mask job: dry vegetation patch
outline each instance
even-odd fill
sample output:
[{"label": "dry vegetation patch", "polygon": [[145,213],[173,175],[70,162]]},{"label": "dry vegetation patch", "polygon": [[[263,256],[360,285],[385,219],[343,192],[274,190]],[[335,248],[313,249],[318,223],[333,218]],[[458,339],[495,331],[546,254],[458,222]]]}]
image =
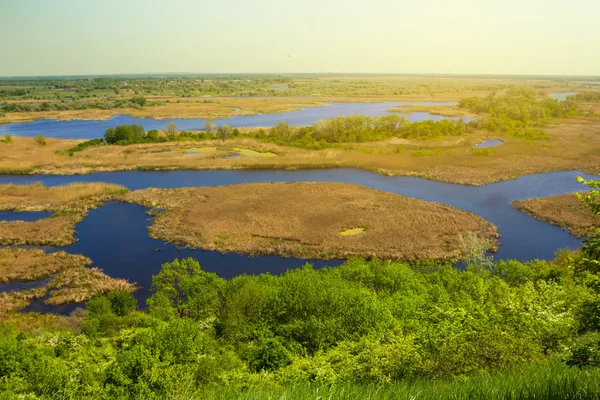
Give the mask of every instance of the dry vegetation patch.
[{"label": "dry vegetation patch", "polygon": [[3,282],[44,279],[39,282],[34,282],[38,287],[32,289],[7,291],[0,293],[0,315],[20,310],[28,306],[33,299],[43,299],[44,303],[50,305],[58,305],[73,302],[80,302],[116,289],[124,289],[130,291],[136,290],[136,286],[125,280],[112,278],[105,274],[99,268],[87,268],[92,262],[89,258],[79,255],[68,254],[64,252],[48,253],[38,249],[0,248],[0,282]]},{"label": "dry vegetation patch", "polygon": [[[355,185],[336,183],[259,183],[218,187],[171,189],[148,189],[129,193],[125,197],[126,201],[166,210],[156,217],[151,228],[151,236],[203,249],[240,252],[254,254],[272,254],[308,258],[342,258],[354,255],[395,259],[438,259],[457,260],[460,256],[460,234],[471,230],[496,242],[497,234],[494,226],[476,215],[437,203],[422,201]],[[363,226],[364,232],[358,235],[339,235],[342,231]]]},{"label": "dry vegetation patch", "polygon": [[38,288],[34,289],[20,291],[6,292],[0,293],[0,314],[4,319],[4,314],[20,310],[28,306],[32,300],[44,297],[46,293],[46,288]]},{"label": "dry vegetation patch", "polygon": [[0,282],[7,282],[17,280],[35,280],[58,272],[62,270],[78,267],[83,267],[91,264],[91,260],[85,256],[68,254],[63,251],[49,254],[39,249],[29,249],[5,248],[0,250]]},{"label": "dry vegetation patch", "polygon": [[80,302],[98,296],[116,289],[124,289],[132,292],[136,290],[136,286],[123,279],[116,279],[104,274],[99,268],[92,268],[78,267],[63,270],[54,276],[53,280],[48,284],[49,296],[45,303],[51,305],[57,305],[74,302]]},{"label": "dry vegetation patch", "polygon": [[98,207],[103,202],[117,197],[127,192],[126,188],[122,186],[102,183],[75,183],[63,186],[49,187],[38,183],[30,185],[0,185],[0,210],[27,211],[49,211],[55,213],[51,217],[32,222],[16,221],[0,221],[0,244],[9,245],[26,244],[64,246],[74,242],[74,230],[75,224],[81,221],[86,215],[88,210]]},{"label": "dry vegetation patch", "polygon": [[517,201],[513,203],[514,207],[535,217],[559,226],[569,228],[570,233],[579,237],[587,236],[593,232],[595,228],[600,228],[600,216],[594,214],[589,207],[581,203],[575,194],[567,194]]}]

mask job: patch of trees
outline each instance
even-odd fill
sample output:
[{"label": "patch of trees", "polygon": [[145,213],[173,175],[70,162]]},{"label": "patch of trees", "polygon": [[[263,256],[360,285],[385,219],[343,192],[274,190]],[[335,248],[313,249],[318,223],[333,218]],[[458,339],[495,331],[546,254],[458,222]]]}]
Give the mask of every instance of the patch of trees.
[{"label": "patch of trees", "polygon": [[403,117],[394,114],[378,117],[372,117],[361,115],[356,115],[320,120],[312,126],[306,127],[292,127],[282,122],[271,129],[269,134],[256,134],[257,138],[280,144],[308,148],[322,148],[334,143],[347,143],[385,140],[394,137],[419,140],[434,140],[449,136],[460,136],[466,134],[470,129],[469,124],[461,120],[449,120],[414,122],[409,122]]},{"label": "patch of trees", "polygon": [[587,102],[600,102],[600,91],[584,91],[582,92],[577,94],[573,96],[569,96],[568,99],[571,99],[576,101]]},{"label": "patch of trees", "polygon": [[6,103],[0,104],[0,112],[32,112],[55,111],[77,110],[98,109],[132,108],[141,109],[146,103],[146,97],[137,96],[129,99],[99,100],[90,101],[80,100],[66,100],[38,102],[30,102]]},{"label": "patch of trees", "polygon": [[461,100],[460,106],[478,114],[484,114],[483,118],[473,123],[474,126],[494,132],[502,132],[511,136],[529,139],[544,139],[548,136],[540,129],[550,123],[553,118],[579,114],[577,102],[569,98],[565,101],[560,102],[553,99],[538,100],[535,91],[523,88],[512,88],[504,94],[498,94],[494,93],[484,98],[466,98]]}]

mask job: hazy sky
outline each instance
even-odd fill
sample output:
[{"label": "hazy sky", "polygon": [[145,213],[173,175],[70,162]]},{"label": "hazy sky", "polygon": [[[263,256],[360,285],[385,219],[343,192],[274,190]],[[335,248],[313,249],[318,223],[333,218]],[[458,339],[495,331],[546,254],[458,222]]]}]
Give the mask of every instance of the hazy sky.
[{"label": "hazy sky", "polygon": [[335,0],[0,0],[0,76],[138,73],[167,72],[231,73],[236,72],[322,72],[560,74],[600,75],[600,0]]}]

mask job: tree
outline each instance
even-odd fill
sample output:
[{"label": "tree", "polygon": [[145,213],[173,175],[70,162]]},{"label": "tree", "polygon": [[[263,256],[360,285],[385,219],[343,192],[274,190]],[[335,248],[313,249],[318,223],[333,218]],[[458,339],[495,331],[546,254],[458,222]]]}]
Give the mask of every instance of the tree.
[{"label": "tree", "polygon": [[207,119],[205,123],[204,124],[204,131],[208,133],[213,133],[216,131],[217,127],[215,122],[211,119]]},{"label": "tree", "polygon": [[168,121],[166,125],[166,134],[169,138],[173,138],[178,132],[177,128],[176,123],[175,121]]},{"label": "tree", "polygon": [[581,202],[586,205],[589,206],[596,215],[600,215],[600,181],[590,180],[586,180],[581,177],[577,177],[578,181],[586,185],[592,189],[589,194],[585,195],[578,193],[576,194]]},{"label": "tree", "polygon": [[132,293],[124,289],[118,289],[110,292],[107,297],[110,303],[112,311],[118,316],[124,316],[129,314],[135,310],[137,306],[137,301]]},{"label": "tree", "polygon": [[220,138],[224,140],[225,140],[232,136],[232,129],[229,125],[225,124],[218,128],[217,133]]},{"label": "tree", "polygon": [[198,262],[191,258],[181,260],[177,259],[172,262],[163,264],[160,272],[152,278],[151,290],[155,293],[146,301],[150,312],[163,318],[168,318],[176,316],[188,316],[194,318],[204,318],[214,315],[219,304],[220,294],[225,284],[224,280],[213,273],[202,271]]},{"label": "tree", "polygon": [[154,129],[147,132],[147,137],[150,139],[154,140],[158,139],[158,131],[155,129]]},{"label": "tree", "polygon": [[[597,229],[589,238],[585,239],[581,248],[581,256],[580,269],[586,270],[595,273],[600,273],[600,229]],[[586,185],[592,189],[588,194],[577,193],[579,200],[590,208],[595,215],[600,215],[600,181],[590,180],[586,180],[581,177],[577,177],[578,181]],[[598,309],[600,313],[600,307]]]},{"label": "tree", "polygon": [[136,103],[140,105],[142,108],[146,103],[146,98],[142,96],[134,96],[131,100],[132,103]]}]

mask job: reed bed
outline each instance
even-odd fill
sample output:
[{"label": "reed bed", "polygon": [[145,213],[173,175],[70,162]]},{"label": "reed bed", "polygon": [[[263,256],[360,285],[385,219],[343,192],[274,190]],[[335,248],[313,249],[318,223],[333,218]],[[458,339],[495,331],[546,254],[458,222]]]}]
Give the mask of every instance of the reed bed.
[{"label": "reed bed", "polygon": [[74,242],[74,226],[86,216],[88,210],[96,208],[105,201],[119,197],[128,191],[124,186],[101,183],[76,183],[53,187],[47,187],[39,183],[28,185],[16,185],[12,184],[0,185],[0,210],[27,211],[50,211],[54,213],[51,217],[32,222],[16,221],[0,221],[0,245],[20,245],[25,244],[40,245],[65,246]]},{"label": "reed bed", "polygon": [[0,248],[0,282],[6,282],[18,280],[23,281],[27,281],[36,280],[63,270],[78,267],[82,267],[92,264],[91,260],[85,256],[68,254],[62,251],[50,254],[38,249]]},{"label": "reed bed", "polygon": [[[258,183],[231,186],[175,189],[149,189],[131,192],[124,197],[125,201],[167,210],[156,217],[150,230],[153,237],[202,249],[260,254],[277,254],[290,257],[313,258],[343,258],[355,256],[410,260],[425,259],[456,260],[461,257],[460,235],[466,232],[475,232],[481,238],[489,239],[494,247],[497,237],[496,228],[478,216],[449,206],[405,197],[355,185],[336,183]],[[364,233],[351,236],[340,235],[345,229],[364,228]]]},{"label": "reed bed", "polygon": [[589,207],[581,203],[575,194],[564,194],[560,195],[517,201],[513,203],[514,207],[533,216],[538,219],[546,221],[561,227],[568,228],[571,234],[580,237],[589,236],[595,229],[600,228],[600,216],[594,214]]}]

